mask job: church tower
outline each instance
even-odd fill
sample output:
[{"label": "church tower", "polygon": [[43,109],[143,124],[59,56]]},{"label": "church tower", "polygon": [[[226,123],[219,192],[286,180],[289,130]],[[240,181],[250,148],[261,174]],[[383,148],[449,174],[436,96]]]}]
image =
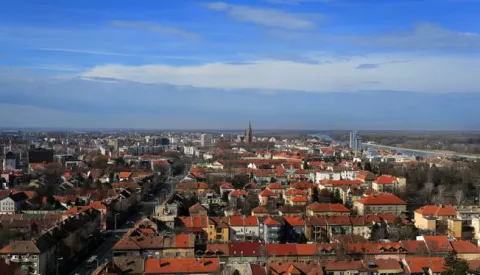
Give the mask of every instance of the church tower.
[{"label": "church tower", "polygon": [[248,135],[248,139],[247,139],[249,144],[251,144],[253,140],[253,133],[252,131],[251,122],[249,122]]}]

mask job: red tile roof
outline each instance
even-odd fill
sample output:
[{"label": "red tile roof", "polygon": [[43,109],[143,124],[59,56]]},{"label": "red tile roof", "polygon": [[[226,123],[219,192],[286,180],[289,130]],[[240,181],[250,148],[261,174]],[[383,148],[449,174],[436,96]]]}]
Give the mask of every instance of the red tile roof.
[{"label": "red tile roof", "polygon": [[458,253],[478,254],[480,254],[480,248],[468,241],[464,240],[459,240],[457,241],[451,241],[450,243],[453,248],[454,251]]},{"label": "red tile roof", "polygon": [[392,194],[388,194],[384,193],[385,194],[378,194],[369,196],[359,200],[356,202],[366,205],[406,205],[406,202],[396,196]]},{"label": "red tile roof", "polygon": [[405,271],[409,273],[424,273],[426,268],[427,269],[431,269],[433,273],[441,273],[445,271],[446,271],[445,258],[441,257],[410,257],[406,259],[407,266],[406,264],[405,269]]},{"label": "red tile roof", "polygon": [[377,184],[393,184],[399,180],[395,177],[388,175],[381,175],[376,180],[372,181]]},{"label": "red tile roof", "polygon": [[255,216],[248,216],[244,217],[240,216],[233,216],[229,217],[229,222],[230,226],[258,226],[258,218]]},{"label": "red tile roof", "polygon": [[326,271],[340,271],[355,270],[360,271],[365,269],[364,265],[362,261],[325,261],[323,264],[325,268]]},{"label": "red tile roof", "polygon": [[247,192],[244,190],[234,190],[230,192],[228,196],[231,197],[235,197],[244,196],[244,197],[248,196],[248,192]]},{"label": "red tile roof", "polygon": [[153,258],[147,258],[144,265],[145,269],[144,274],[201,274],[205,273],[207,274],[216,273],[220,271],[220,264],[219,259],[215,258],[208,258],[204,259],[198,258],[177,258],[173,259]]},{"label": "red tile roof", "polygon": [[450,252],[453,250],[452,246],[451,246],[447,236],[423,236],[424,239],[428,249],[431,252]]},{"label": "red tile roof", "polygon": [[129,178],[132,174],[132,172],[120,172],[119,174],[119,178]]},{"label": "red tile roof", "polygon": [[229,245],[229,255],[238,257],[242,255],[245,257],[255,257],[259,255],[265,255],[264,250],[265,252],[265,244],[260,242],[231,242]]},{"label": "red tile roof", "polygon": [[233,185],[230,183],[224,183],[220,185],[220,189],[235,189]]},{"label": "red tile roof", "polygon": [[360,180],[322,180],[320,184],[325,186],[326,185],[337,185],[335,186],[342,185],[360,185],[364,183]]},{"label": "red tile roof", "polygon": [[268,184],[267,187],[268,189],[273,190],[281,190],[285,189],[285,186],[280,183],[270,183],[272,184]]},{"label": "red tile roof", "polygon": [[414,211],[417,213],[421,214],[425,216],[434,216],[438,217],[445,216],[456,216],[457,212],[453,206],[449,205],[442,206],[430,205],[426,205]]},{"label": "red tile roof", "polygon": [[351,211],[342,204],[338,204],[322,203],[315,202],[307,206],[307,209],[312,211],[315,212],[340,212],[347,213]]},{"label": "red tile roof", "polygon": [[263,221],[264,225],[271,226],[278,226],[282,224],[278,221],[270,217],[268,217]]},{"label": "red tile roof", "polygon": [[269,213],[268,209],[265,208],[261,206],[259,206],[255,207],[253,210],[252,208],[252,213],[262,214]]},{"label": "red tile roof", "polygon": [[269,256],[282,256],[297,255],[297,251],[296,246],[295,244],[267,244],[266,249],[268,257]]},{"label": "red tile roof", "polygon": [[306,197],[302,196],[296,196],[290,199],[293,202],[306,202],[309,200]]},{"label": "red tile roof", "polygon": [[258,194],[262,197],[274,197],[277,195],[271,191],[267,189],[266,189],[262,191]]},{"label": "red tile roof", "polygon": [[283,219],[289,224],[294,227],[297,226],[305,226],[305,219],[303,217],[299,216],[283,216]]}]

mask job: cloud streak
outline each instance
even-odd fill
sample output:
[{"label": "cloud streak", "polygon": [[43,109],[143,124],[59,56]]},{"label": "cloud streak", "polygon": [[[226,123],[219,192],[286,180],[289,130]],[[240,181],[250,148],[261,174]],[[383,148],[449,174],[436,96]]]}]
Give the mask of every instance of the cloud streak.
[{"label": "cloud streak", "polygon": [[313,29],[317,26],[314,21],[310,20],[303,15],[299,14],[291,13],[276,9],[263,8],[251,6],[238,5],[234,5],[223,2],[211,2],[204,5],[204,6],[212,10],[221,11],[227,13],[229,16],[238,21],[256,24],[273,28],[279,28],[291,30],[309,30]]},{"label": "cloud streak", "polygon": [[160,24],[152,22],[133,21],[116,20],[109,22],[114,26],[125,28],[129,28],[139,30],[144,30],[150,32],[164,35],[168,35],[175,36],[187,39],[199,39],[200,35],[196,33],[185,30],[178,28],[167,26]]},{"label": "cloud streak", "polygon": [[41,48],[38,50],[43,51],[63,52],[79,54],[96,55],[103,55],[122,56],[135,56],[131,54],[127,54],[112,52],[101,51],[89,50],[71,49],[55,48]]}]

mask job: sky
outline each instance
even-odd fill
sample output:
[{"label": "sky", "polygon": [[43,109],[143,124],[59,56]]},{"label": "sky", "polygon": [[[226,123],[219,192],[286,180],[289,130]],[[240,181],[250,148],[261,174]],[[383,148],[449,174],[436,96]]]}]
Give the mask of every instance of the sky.
[{"label": "sky", "polygon": [[117,0],[113,1],[15,0],[2,3],[0,16],[0,127],[119,128],[192,129],[238,129],[247,127],[250,120],[254,129],[284,129],[433,130],[480,130],[480,16],[480,0],[239,0],[219,1],[187,0],[165,1],[152,0],[132,1]]}]

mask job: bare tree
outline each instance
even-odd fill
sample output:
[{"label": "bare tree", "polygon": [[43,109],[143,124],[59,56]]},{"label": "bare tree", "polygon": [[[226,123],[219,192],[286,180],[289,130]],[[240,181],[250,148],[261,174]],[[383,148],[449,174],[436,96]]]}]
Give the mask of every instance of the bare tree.
[{"label": "bare tree", "polygon": [[460,189],[455,192],[455,197],[457,205],[459,205],[463,202],[464,198],[464,194],[463,190]]},{"label": "bare tree", "polygon": [[445,193],[446,189],[447,189],[445,185],[438,185],[436,189],[437,193],[436,195],[437,199],[437,203],[439,204],[443,204],[444,202]]},{"label": "bare tree", "polygon": [[435,186],[433,182],[426,182],[424,185],[423,192],[424,196],[427,201],[431,201],[432,195],[433,189],[434,191]]}]

